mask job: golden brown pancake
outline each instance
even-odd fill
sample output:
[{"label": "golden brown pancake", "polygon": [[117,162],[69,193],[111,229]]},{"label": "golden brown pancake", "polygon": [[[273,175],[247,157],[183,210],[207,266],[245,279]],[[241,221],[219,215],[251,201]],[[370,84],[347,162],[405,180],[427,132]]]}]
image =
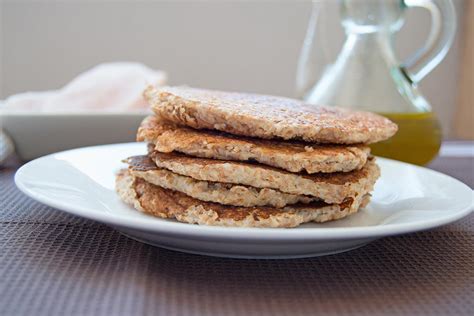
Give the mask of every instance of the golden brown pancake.
[{"label": "golden brown pancake", "polygon": [[251,207],[252,206],[271,206],[276,208],[280,208],[289,204],[302,203],[308,203],[319,199],[313,197],[284,193],[277,190],[266,188],[257,188],[241,185],[205,181],[201,181],[174,173],[166,169],[156,167],[155,163],[147,156],[135,156],[127,159],[130,174],[135,177],[141,178],[148,182],[165,188],[184,193],[196,199],[228,205]]},{"label": "golden brown pancake", "polygon": [[252,227],[295,227],[303,223],[312,221],[317,222],[322,222],[339,219],[358,211],[359,207],[366,206],[369,196],[361,196],[354,198],[349,198],[339,204],[327,204],[321,201],[308,204],[300,204],[279,209],[267,207],[244,207],[226,206],[215,203],[205,202],[190,197],[180,192],[169,190],[149,183],[142,179],[131,176],[128,170],[122,170],[116,177],[116,190],[123,201],[140,211],[157,217],[175,219],[182,222],[205,225]]},{"label": "golden brown pancake", "polygon": [[357,112],[335,107],[329,107],[310,105],[298,100],[272,96],[207,90],[184,87],[165,87],[157,90],[151,86],[145,90],[144,95],[151,105],[154,112],[160,117],[175,123],[199,129],[207,129],[223,131],[231,134],[269,139],[293,139],[319,143],[346,144],[372,143],[384,140],[394,135],[397,130],[396,124],[381,116],[367,112]]},{"label": "golden brown pancake", "polygon": [[151,158],[159,168],[164,168],[181,175],[193,178],[197,180],[238,184],[260,188],[269,188],[290,194],[314,196],[328,203],[341,203],[346,197],[354,197],[371,191],[375,182],[380,174],[380,170],[371,157],[362,169],[348,172],[308,174],[304,173],[292,173],[272,167],[244,162],[226,161],[192,157],[176,153],[161,153],[156,151],[149,154]]},{"label": "golden brown pancake", "polygon": [[309,173],[323,172],[328,173],[342,171],[346,172],[362,168],[365,164],[370,153],[370,147],[362,145],[321,145],[290,141],[264,140],[233,135],[221,132],[208,130],[197,130],[167,122],[155,116],[150,116],[143,121],[137,133],[137,140],[154,144],[157,151],[166,153],[173,152],[180,152],[192,156],[225,160],[246,161],[254,161],[293,172],[305,171]]}]

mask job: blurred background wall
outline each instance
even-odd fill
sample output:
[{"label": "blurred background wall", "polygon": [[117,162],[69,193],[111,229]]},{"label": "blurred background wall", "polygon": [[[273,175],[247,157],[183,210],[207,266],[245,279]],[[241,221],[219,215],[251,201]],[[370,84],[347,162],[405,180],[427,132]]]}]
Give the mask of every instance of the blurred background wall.
[{"label": "blurred background wall", "polygon": [[[142,62],[151,67],[167,71],[171,84],[188,84],[193,86],[264,93],[286,96],[294,96],[296,65],[311,9],[311,2],[284,1],[274,2],[253,1],[249,2],[218,2],[98,1],[1,1],[1,38],[0,99],[21,91],[59,88],[79,73],[101,62],[129,60]],[[439,115],[446,135],[453,130],[452,120],[455,116],[463,29],[459,26],[457,38],[446,59],[421,83],[421,89]],[[401,60],[423,44],[430,28],[429,13],[416,8],[408,13],[406,23],[397,41],[397,50]],[[462,20],[466,0],[454,0],[460,22]],[[343,32],[335,29],[334,42],[342,42]]]}]

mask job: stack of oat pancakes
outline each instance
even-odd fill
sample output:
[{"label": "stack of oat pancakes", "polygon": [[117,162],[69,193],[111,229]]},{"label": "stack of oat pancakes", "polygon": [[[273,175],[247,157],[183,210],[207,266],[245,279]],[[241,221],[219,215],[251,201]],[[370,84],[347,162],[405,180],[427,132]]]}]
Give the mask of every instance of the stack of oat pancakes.
[{"label": "stack of oat pancakes", "polygon": [[298,100],[260,95],[214,91],[182,87],[168,87],[157,90],[150,86],[144,94],[156,115],[145,118],[138,131],[137,139],[148,143],[149,155],[128,158],[129,169],[120,171],[117,177],[117,192],[124,201],[143,212],[164,218],[173,218],[183,222],[210,225],[260,227],[294,227],[309,221],[322,222],[342,218],[357,211],[368,203],[371,191],[380,173],[367,144],[385,140],[396,132],[397,126],[389,120],[375,114],[364,112],[354,112],[339,108],[309,106]]}]

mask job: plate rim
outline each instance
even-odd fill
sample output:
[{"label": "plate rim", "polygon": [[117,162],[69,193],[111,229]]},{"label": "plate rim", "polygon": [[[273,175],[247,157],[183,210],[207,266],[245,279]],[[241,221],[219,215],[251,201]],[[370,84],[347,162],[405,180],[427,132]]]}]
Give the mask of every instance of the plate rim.
[{"label": "plate rim", "polygon": [[67,205],[63,202],[59,202],[31,189],[21,181],[22,174],[34,165],[43,160],[51,158],[55,155],[69,153],[82,150],[92,150],[105,147],[138,146],[143,143],[132,142],[126,143],[90,146],[67,150],[47,155],[33,160],[21,166],[15,173],[14,180],[18,189],[32,199],[61,211],[77,216],[100,222],[105,224],[161,234],[202,239],[215,238],[238,240],[286,240],[290,241],[297,240],[301,241],[322,240],[334,240],[364,238],[373,238],[403,234],[430,229],[454,222],[470,214],[474,207],[474,191],[463,182],[450,176],[434,170],[387,158],[377,157],[378,161],[387,161],[392,163],[410,166],[444,177],[461,185],[467,190],[471,190],[471,204],[458,211],[454,214],[450,214],[425,221],[419,221],[411,223],[389,224],[358,227],[320,227],[316,228],[300,227],[296,229],[274,228],[232,227],[196,225],[152,217],[153,221],[148,221],[144,218],[135,218],[118,214],[99,212],[89,208],[76,205]]}]

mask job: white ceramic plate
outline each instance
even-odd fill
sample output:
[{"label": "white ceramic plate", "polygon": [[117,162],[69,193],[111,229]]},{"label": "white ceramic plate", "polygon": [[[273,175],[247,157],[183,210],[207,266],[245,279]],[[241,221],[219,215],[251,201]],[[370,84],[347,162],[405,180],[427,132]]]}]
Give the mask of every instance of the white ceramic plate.
[{"label": "white ceramic plate", "polygon": [[108,224],[131,238],[157,246],[186,252],[227,257],[250,258],[288,258],[307,257],[337,253],[359,247],[378,238],[428,229],[456,221],[471,212],[473,205],[473,191],[461,182],[435,171],[391,160],[377,158],[383,174],[377,183],[370,205],[358,213],[342,220],[321,224],[306,224],[294,229],[236,228],[191,225],[152,217],[141,213],[122,203],[114,191],[114,175],[123,165],[121,159],[145,152],[145,144],[129,143],[82,148],[50,155],[34,160],[20,168],[14,178],[20,190],[34,199],[63,211]]}]

